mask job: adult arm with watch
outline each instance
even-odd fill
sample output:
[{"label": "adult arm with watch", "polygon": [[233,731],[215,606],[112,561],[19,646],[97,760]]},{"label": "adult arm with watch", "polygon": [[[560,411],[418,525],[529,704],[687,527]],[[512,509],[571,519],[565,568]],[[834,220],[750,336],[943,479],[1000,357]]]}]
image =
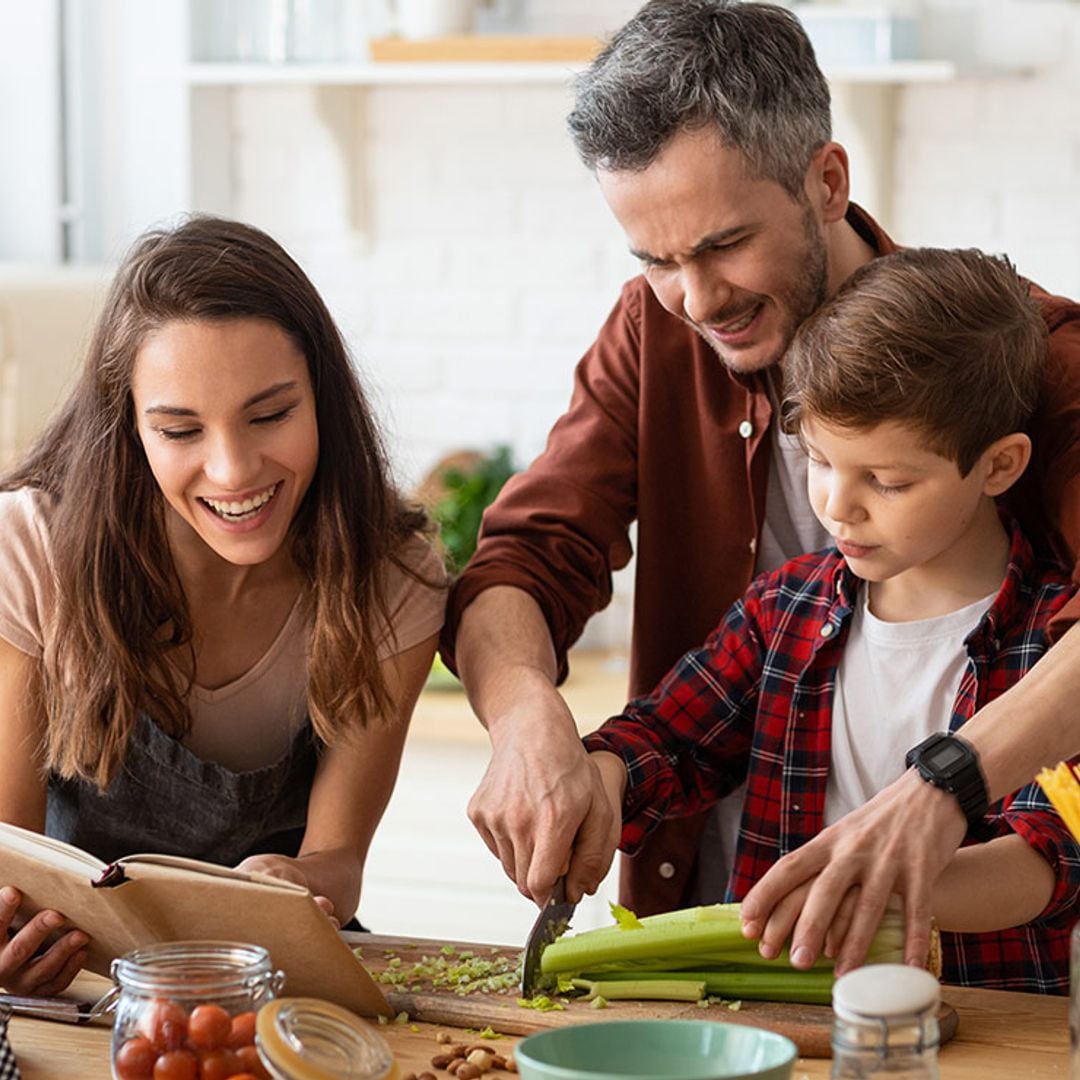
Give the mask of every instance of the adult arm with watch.
[{"label": "adult arm with watch", "polygon": [[[745,936],[759,937],[762,955],[776,955],[790,937],[792,961],[796,967],[809,967],[825,949],[827,934],[839,974],[862,963],[889,899],[895,894],[903,899],[906,928],[905,961],[920,964],[928,950],[935,884],[955,855],[969,828],[958,796],[928,780],[915,765],[863,805],[775,864],[742,901]],[[962,740],[976,755],[989,803],[1029,783],[1040,768],[1074,755],[1080,748],[1080,732],[1072,705],[1080,696],[1080,628],[1072,626],[1014,687],[982,708],[962,728]],[[1075,598],[1062,614],[1076,607]]]}]

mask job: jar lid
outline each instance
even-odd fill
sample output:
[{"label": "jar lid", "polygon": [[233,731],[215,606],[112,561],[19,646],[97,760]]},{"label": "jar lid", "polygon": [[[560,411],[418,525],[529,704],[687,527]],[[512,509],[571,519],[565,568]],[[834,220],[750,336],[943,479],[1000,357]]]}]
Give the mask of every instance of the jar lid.
[{"label": "jar lid", "polygon": [[921,968],[899,964],[878,964],[863,966],[840,977],[834,984],[832,992],[833,1009],[837,1016],[850,1021],[872,1018],[896,1021],[914,1017],[930,1009],[936,1009],[940,996],[939,982],[931,973]]},{"label": "jar lid", "polygon": [[256,1021],[256,1044],[262,1062],[275,1074],[297,1080],[395,1080],[396,1066],[390,1047],[370,1026],[349,1010],[320,999],[295,997],[274,999],[259,1010]]}]

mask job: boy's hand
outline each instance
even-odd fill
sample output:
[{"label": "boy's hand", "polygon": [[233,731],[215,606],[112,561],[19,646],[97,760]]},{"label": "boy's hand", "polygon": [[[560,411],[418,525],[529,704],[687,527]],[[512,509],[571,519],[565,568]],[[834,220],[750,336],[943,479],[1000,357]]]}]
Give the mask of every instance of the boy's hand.
[{"label": "boy's hand", "polygon": [[62,914],[49,910],[38,911],[19,931],[13,931],[14,920],[21,902],[21,895],[13,887],[0,887],[0,986],[16,995],[54,996],[66,989],[85,962],[88,936],[80,930],[69,930],[43,950],[47,942],[66,923]]},{"label": "boy's hand", "polygon": [[[580,833],[574,849],[575,858],[581,850],[592,852],[595,859],[594,869],[596,882],[601,881],[609,871],[622,834],[622,807],[627,777],[626,765],[618,755],[603,751],[589,753],[589,764],[596,770],[605,799],[604,812],[594,815],[594,820],[598,823],[595,838],[586,844]],[[601,822],[606,822],[606,828],[601,828]]]}]

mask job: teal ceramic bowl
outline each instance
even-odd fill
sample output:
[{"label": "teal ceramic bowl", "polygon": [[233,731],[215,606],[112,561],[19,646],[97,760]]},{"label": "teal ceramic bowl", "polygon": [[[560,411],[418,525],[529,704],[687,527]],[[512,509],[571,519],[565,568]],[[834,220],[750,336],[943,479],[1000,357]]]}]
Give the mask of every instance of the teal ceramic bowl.
[{"label": "teal ceramic bowl", "polygon": [[591,1023],[544,1031],[525,1038],[513,1053],[522,1080],[790,1080],[797,1053],[795,1043],[782,1035],[749,1026],[703,1020],[644,1020]]}]

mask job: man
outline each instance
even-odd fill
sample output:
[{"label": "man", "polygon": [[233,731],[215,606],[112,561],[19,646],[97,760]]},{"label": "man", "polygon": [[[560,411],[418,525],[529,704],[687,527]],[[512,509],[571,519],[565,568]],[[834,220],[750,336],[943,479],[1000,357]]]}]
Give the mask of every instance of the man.
[{"label": "man", "polygon": [[[805,456],[775,421],[782,392],[780,362],[796,327],[861,264],[896,247],[865,212],[849,203],[847,152],[831,139],[828,89],[795,16],[773,5],[722,0],[651,0],[623,27],[579,81],[571,134],[644,269],[626,287],[597,340],[579,365],[569,411],[555,424],[543,455],[509,485],[487,514],[478,554],[453,591],[444,645],[493,741],[493,758],[469,809],[471,819],[521,891],[541,902],[564,869],[571,898],[597,887],[618,826],[556,686],[566,670],[566,652],[590,616],[610,600],[611,573],[630,559],[629,526],[638,522],[631,694],[648,691],[681,654],[700,640],[756,574],[828,542],[806,498]],[[906,901],[909,958],[926,952],[930,885],[966,833],[960,802],[910,771],[870,803],[779,864],[745,900],[746,928],[770,954],[793,926],[796,963],[810,962],[830,926],[843,943],[838,969],[860,962],[888,895],[898,891]],[[1080,688],[1080,636],[1070,633],[1023,682],[971,720],[964,733],[982,756],[982,774],[967,743],[948,741],[975,784],[967,802],[999,797],[1028,781],[1038,765],[1075,752],[1065,705]],[[1080,427],[1068,417],[1080,390],[1080,308],[1039,293],[1051,335],[1051,372],[1037,418],[1035,462],[1010,499],[1029,534],[1070,560],[1080,547]],[[738,809],[729,805],[718,819],[668,820],[624,868],[622,898],[640,914],[720,898]],[[576,837],[569,866],[560,865],[566,835]],[[1060,621],[1070,624],[1078,607],[1069,605]]]}]

